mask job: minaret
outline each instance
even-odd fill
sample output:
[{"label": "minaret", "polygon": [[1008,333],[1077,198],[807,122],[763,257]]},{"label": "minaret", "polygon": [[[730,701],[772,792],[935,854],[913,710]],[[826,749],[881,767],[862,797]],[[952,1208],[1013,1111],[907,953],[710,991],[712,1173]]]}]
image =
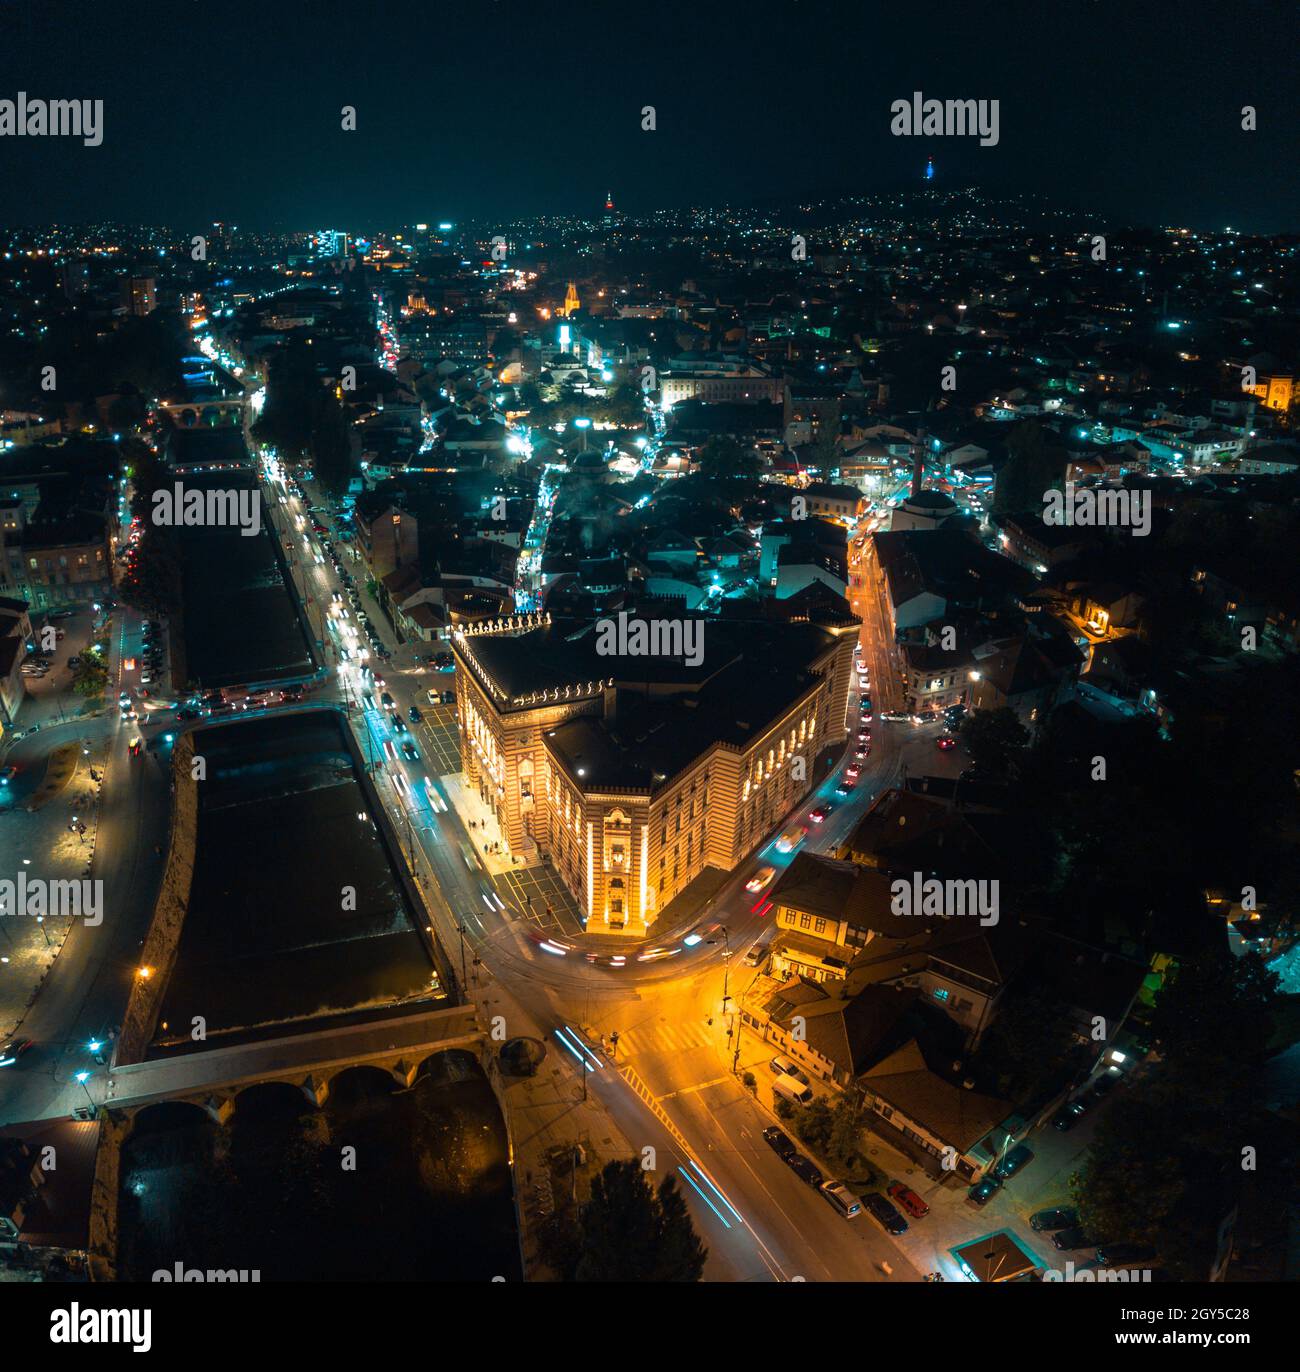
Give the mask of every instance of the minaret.
[{"label": "minaret", "polygon": [[924,179],[928,181],[932,180],[934,176],[934,168],[933,159],[929,158],[927,161],[926,167],[924,175]]}]

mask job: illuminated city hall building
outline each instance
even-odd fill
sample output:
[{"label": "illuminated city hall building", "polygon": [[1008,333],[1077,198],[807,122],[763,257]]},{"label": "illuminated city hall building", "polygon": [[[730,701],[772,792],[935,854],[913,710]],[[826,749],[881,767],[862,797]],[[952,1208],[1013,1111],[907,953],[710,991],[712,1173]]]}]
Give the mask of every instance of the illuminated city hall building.
[{"label": "illuminated city hall building", "polygon": [[601,655],[595,623],[552,623],[548,615],[517,616],[456,631],[452,643],[456,667],[456,699],[463,771],[493,810],[513,852],[548,857],[574,898],[590,932],[645,935],[666,905],[709,865],[731,870],[768,839],[774,826],[828,773],[843,742],[856,623],[700,621],[703,651],[674,657]]}]

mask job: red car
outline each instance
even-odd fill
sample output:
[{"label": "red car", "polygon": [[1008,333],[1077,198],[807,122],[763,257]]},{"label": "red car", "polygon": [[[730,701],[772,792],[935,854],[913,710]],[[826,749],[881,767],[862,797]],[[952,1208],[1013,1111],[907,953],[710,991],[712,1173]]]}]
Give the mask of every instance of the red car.
[{"label": "red car", "polygon": [[850,764],[845,770],[845,778],[851,780],[856,780],[860,773],[860,768],[855,764]]},{"label": "red car", "polygon": [[943,751],[948,751],[955,747],[956,739],[949,735],[942,735],[936,741],[938,748]]},{"label": "red car", "polygon": [[922,1218],[929,1214],[930,1206],[916,1193],[901,1182],[893,1182],[887,1189],[888,1195],[894,1199],[906,1212],[914,1218]]}]

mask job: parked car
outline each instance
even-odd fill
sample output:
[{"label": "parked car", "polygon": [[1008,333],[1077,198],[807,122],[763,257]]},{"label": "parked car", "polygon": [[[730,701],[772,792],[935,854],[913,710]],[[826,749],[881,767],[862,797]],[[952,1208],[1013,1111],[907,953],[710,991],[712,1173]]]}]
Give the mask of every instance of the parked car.
[{"label": "parked car", "polygon": [[1077,1213],[1072,1207],[1047,1209],[1037,1212],[1030,1217],[1031,1228],[1038,1232],[1048,1232],[1077,1226],[1078,1220]]},{"label": "parked car", "polygon": [[1053,1246],[1059,1251],[1069,1251],[1094,1246],[1094,1241],[1085,1234],[1082,1228],[1074,1226],[1055,1233],[1052,1239]]},{"label": "parked car", "polygon": [[413,722],[421,722],[422,717],[418,706],[412,705],[409,710],[409,719]]},{"label": "parked car", "polygon": [[772,1080],[773,1100],[783,1099],[792,1104],[807,1105],[813,1101],[813,1094],[810,1086],[801,1083],[791,1076],[779,1075]]},{"label": "parked car", "polygon": [[1072,1129],[1085,1112],[1086,1108],[1079,1100],[1065,1103],[1052,1119],[1052,1126],[1059,1131],[1066,1132]]},{"label": "parked car", "polygon": [[842,1182],[833,1180],[823,1183],[820,1189],[821,1193],[839,1212],[845,1218],[852,1219],[861,1213],[861,1204]]},{"label": "parked car", "polygon": [[1010,1150],[997,1164],[994,1169],[995,1175],[1005,1181],[1014,1176],[1032,1161],[1035,1155],[1026,1145],[1022,1144]]},{"label": "parked car", "polygon": [[862,1198],[863,1205],[889,1233],[897,1235],[906,1232],[909,1226],[907,1221],[891,1202],[878,1192],[870,1192]]},{"label": "parked car", "polygon": [[823,1175],[817,1167],[803,1154],[797,1152],[792,1156],[784,1159],[795,1174],[810,1185],[817,1188],[822,1186],[824,1179]]},{"label": "parked car", "polygon": [[763,1138],[769,1145],[783,1160],[787,1160],[796,1154],[797,1150],[792,1140],[779,1128],[772,1126],[763,1130]]},{"label": "parked car", "polygon": [[967,1199],[977,1206],[983,1206],[1002,1187],[1002,1180],[996,1176],[988,1175],[970,1188]]},{"label": "parked car", "polygon": [[777,1055],[769,1063],[770,1070],[779,1075],[784,1074],[794,1078],[806,1086],[810,1084],[808,1076],[794,1063],[788,1058],[782,1055]]},{"label": "parked car", "polygon": [[887,1189],[887,1194],[896,1201],[901,1208],[914,1218],[922,1218],[928,1215],[930,1207],[917,1193],[903,1183],[896,1181],[891,1183]]}]

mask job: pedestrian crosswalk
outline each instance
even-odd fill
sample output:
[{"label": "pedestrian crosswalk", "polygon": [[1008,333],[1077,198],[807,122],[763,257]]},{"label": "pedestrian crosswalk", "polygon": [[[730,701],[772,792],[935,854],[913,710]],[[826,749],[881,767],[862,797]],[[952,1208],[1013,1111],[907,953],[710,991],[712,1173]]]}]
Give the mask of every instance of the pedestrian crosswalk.
[{"label": "pedestrian crosswalk", "polygon": [[646,1022],[619,1032],[618,1055],[620,1059],[642,1055],[660,1055],[685,1052],[711,1046],[716,1047],[724,1043],[723,1030],[711,1028],[701,1021],[699,1024],[658,1020]]}]

